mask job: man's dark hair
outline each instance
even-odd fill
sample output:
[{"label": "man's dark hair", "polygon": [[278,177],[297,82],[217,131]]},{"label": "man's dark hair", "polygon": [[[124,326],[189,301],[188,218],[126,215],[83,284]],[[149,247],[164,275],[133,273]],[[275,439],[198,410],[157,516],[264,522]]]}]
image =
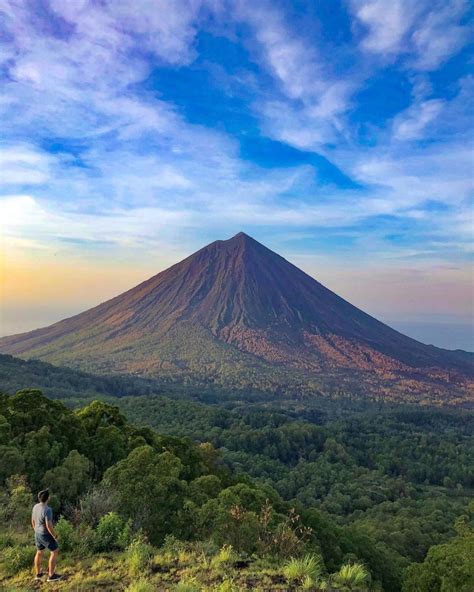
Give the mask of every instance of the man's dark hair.
[{"label": "man's dark hair", "polygon": [[49,491],[50,490],[46,489],[41,491],[38,493],[38,500],[43,503],[45,503],[49,498]]}]

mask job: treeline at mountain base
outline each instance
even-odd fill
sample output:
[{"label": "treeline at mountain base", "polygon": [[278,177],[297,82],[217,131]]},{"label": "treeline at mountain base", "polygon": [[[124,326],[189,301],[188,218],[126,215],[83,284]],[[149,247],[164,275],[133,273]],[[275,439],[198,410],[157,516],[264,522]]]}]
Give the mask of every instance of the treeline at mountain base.
[{"label": "treeline at mountain base", "polygon": [[[44,487],[50,487],[61,547],[61,568],[66,577],[60,588],[67,590],[122,590],[137,591],[159,590],[198,591],[267,590],[359,590],[419,592],[471,592],[474,584],[474,534],[466,484],[456,490],[459,503],[450,509],[455,519],[446,529],[443,543],[431,547],[422,561],[414,563],[382,541],[371,522],[338,520],[326,507],[312,507],[297,498],[288,501],[268,481],[237,471],[210,442],[195,443],[190,438],[159,434],[150,428],[132,426],[116,406],[99,400],[74,411],[34,390],[24,390],[14,395],[0,395],[0,524],[0,584],[7,590],[33,590],[42,585],[33,583],[32,562],[35,551],[29,521],[35,492]],[[326,454],[325,464],[333,457],[335,468],[350,464],[336,439],[327,437],[316,450],[314,461]]]}]

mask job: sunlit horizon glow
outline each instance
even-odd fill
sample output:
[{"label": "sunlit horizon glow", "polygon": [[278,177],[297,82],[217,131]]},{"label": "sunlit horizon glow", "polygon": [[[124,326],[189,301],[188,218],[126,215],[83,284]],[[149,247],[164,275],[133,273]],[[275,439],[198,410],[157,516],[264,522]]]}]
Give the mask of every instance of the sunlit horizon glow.
[{"label": "sunlit horizon glow", "polygon": [[376,0],[301,2],[166,0],[128,2],[44,0],[37,3],[5,1],[0,6],[3,34],[0,39],[0,75],[2,79],[0,157],[0,220],[2,237],[0,335],[30,330],[87,309],[143,281],[211,241],[227,238],[242,230],[272,248],[355,305],[419,339],[445,347],[474,349],[472,250],[473,228],[472,189],[473,154],[471,105],[473,96],[472,51],[468,44],[473,8],[467,0],[412,1]]}]

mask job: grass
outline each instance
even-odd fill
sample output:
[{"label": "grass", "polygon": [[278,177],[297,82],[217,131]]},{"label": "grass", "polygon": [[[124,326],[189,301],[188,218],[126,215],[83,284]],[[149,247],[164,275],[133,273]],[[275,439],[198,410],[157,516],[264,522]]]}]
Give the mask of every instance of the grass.
[{"label": "grass", "polygon": [[149,571],[154,553],[154,548],[142,539],[138,538],[131,543],[126,552],[127,565],[129,576],[141,576]]},{"label": "grass", "polygon": [[294,584],[303,585],[306,589],[311,588],[322,574],[322,562],[320,557],[315,555],[307,555],[301,558],[291,558],[285,565],[283,571],[285,577],[290,584]]},{"label": "grass", "polygon": [[365,566],[359,563],[349,564],[343,565],[340,569],[334,576],[334,580],[336,584],[344,586],[347,590],[359,590],[369,580],[369,573],[365,567]]},{"label": "grass", "polygon": [[[69,552],[60,552],[58,571],[66,577],[62,582],[54,585],[54,590],[61,592],[141,592],[238,592],[248,590],[258,592],[321,589],[319,580],[321,569],[316,555],[289,561],[283,566],[276,562],[260,558],[242,565],[237,561],[239,557],[231,547],[226,546],[217,551],[211,547],[203,547],[203,543],[181,543],[158,549],[154,548],[141,538],[132,543],[126,551],[114,551],[86,556],[79,556],[74,549]],[[34,549],[29,534],[20,537],[16,533],[13,541],[6,535],[2,540],[10,542],[0,553],[0,592],[40,592],[52,589],[50,584],[34,582],[32,564]],[[356,577],[357,568],[345,566],[337,575],[345,589],[360,590],[360,575]]]},{"label": "grass", "polygon": [[174,590],[176,592],[200,592],[200,588],[199,584],[197,580],[193,578],[194,579],[184,580],[180,581],[176,586]]},{"label": "grass", "polygon": [[136,582],[131,584],[126,588],[126,592],[155,592],[156,590],[155,586],[146,580],[145,579],[141,579]]},{"label": "grass", "polygon": [[223,569],[231,567],[234,564],[238,557],[231,545],[224,545],[215,556],[211,559],[211,567],[217,569]]},{"label": "grass", "polygon": [[[280,571],[271,568],[263,569],[261,560],[258,565],[251,565],[243,569],[225,568],[211,568],[210,564],[213,557],[209,556],[208,567],[204,566],[202,560],[202,551],[193,555],[191,550],[185,562],[181,563],[178,557],[170,561],[169,556],[158,562],[160,567],[156,572],[155,562],[159,555],[156,550],[153,562],[148,565],[147,571],[134,576],[130,576],[127,552],[120,551],[77,559],[71,554],[61,554],[57,570],[66,577],[61,583],[54,585],[54,589],[63,592],[117,592],[146,592],[150,591],[177,592],[229,592],[249,590],[263,590],[288,591],[288,586]],[[28,564],[12,575],[7,575],[0,565],[0,591],[11,592],[15,590],[27,592],[38,592],[51,589],[51,585],[34,583],[32,564]]]}]

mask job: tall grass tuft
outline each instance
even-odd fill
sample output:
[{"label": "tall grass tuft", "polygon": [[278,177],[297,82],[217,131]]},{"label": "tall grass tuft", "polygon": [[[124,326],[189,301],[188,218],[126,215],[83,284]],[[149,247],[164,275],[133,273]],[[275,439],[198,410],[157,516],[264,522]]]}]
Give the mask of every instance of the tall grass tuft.
[{"label": "tall grass tuft", "polygon": [[370,574],[362,563],[354,563],[352,564],[344,564],[334,576],[334,582],[345,587],[349,590],[355,590],[369,581]]},{"label": "tall grass tuft", "polygon": [[126,559],[129,576],[135,576],[142,575],[149,571],[154,552],[153,547],[146,542],[142,537],[138,537],[128,546],[126,553]]},{"label": "tall grass tuft", "polygon": [[289,583],[308,586],[314,584],[321,575],[323,568],[321,557],[314,555],[307,555],[301,558],[292,558],[286,563],[283,569],[283,574]]},{"label": "tall grass tuft", "polygon": [[212,559],[211,564],[212,568],[222,568],[229,567],[233,565],[237,559],[237,555],[231,545],[224,545]]}]

